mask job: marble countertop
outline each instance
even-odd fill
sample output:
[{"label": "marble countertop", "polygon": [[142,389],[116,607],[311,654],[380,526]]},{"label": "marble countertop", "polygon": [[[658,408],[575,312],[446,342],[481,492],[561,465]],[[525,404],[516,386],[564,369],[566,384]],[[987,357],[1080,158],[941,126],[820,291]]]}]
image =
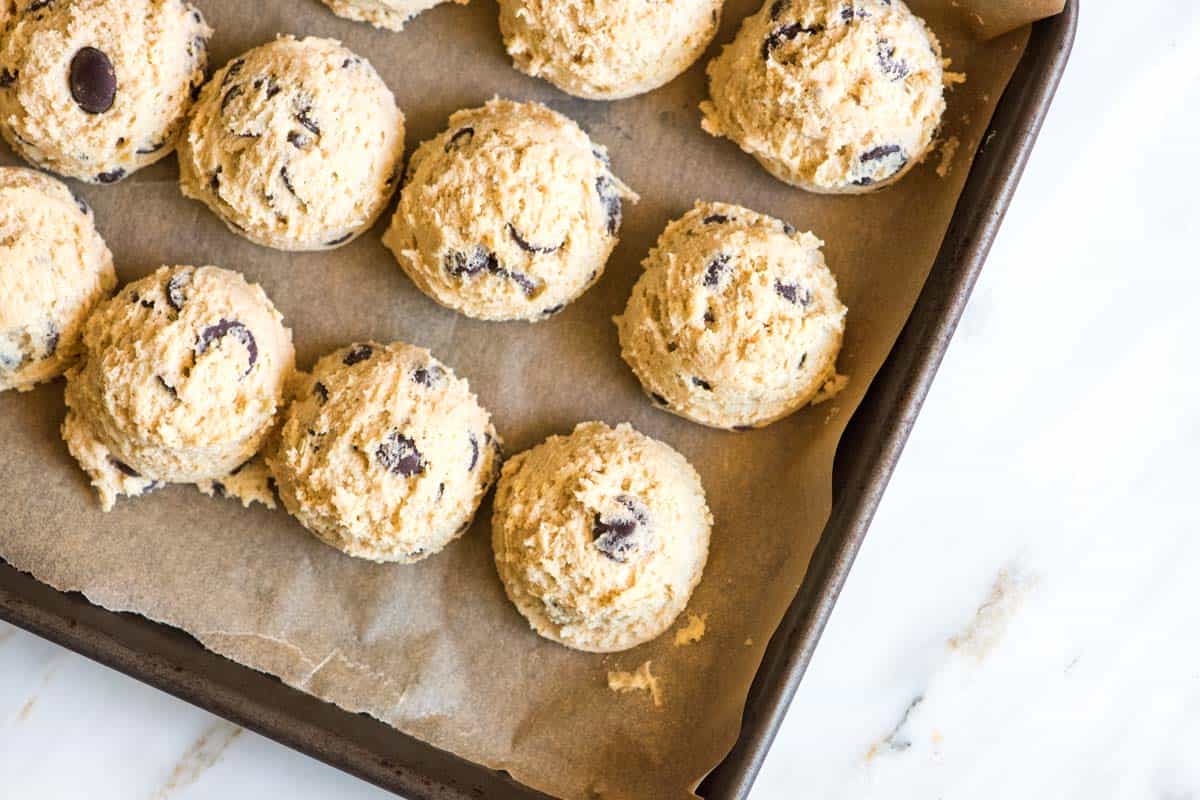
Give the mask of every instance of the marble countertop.
[{"label": "marble countertop", "polygon": [[[1200,371],[1195,354],[1200,296],[1197,132],[1200,128],[1200,4],[1144,0],[1133,14],[1126,3],[1097,0],[1084,9],[1072,63],[990,259],[816,655],[753,792],[755,800],[802,796],[820,798],[1184,798],[1200,796],[1200,642],[1195,633],[1200,614],[1200,510],[1194,478],[1200,443]],[[31,635],[0,622],[0,796],[47,798],[256,798],[286,791],[288,798],[383,798],[384,792]]]}]

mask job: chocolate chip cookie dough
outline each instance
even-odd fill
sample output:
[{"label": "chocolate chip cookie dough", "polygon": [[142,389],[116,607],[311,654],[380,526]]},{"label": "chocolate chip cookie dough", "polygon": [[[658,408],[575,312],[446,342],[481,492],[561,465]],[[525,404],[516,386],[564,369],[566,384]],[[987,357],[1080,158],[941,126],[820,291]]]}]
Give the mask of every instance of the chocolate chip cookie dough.
[{"label": "chocolate chip cookie dough", "polygon": [[267,462],[278,483],[280,496],[289,512],[322,541],[350,555],[379,562],[413,563],[438,552],[468,528],[481,500],[493,482],[500,460],[500,443],[489,417],[466,383],[424,349],[402,343],[361,343],[347,346],[320,359],[290,407]]},{"label": "chocolate chip cookie dough", "polygon": [[253,457],[273,425],[295,363],[291,333],[261,287],[247,283],[239,273],[215,267],[164,267],[127,287],[97,309],[84,326],[82,363],[69,370],[65,398],[69,409],[61,431],[71,452],[90,476],[106,512],[119,494],[138,495],[167,482],[194,483],[219,479],[234,473]]},{"label": "chocolate chip cookie dough", "polygon": [[111,253],[94,227],[91,209],[56,179],[29,169],[0,167],[0,392],[13,388],[27,390],[62,373],[78,357],[81,326],[89,314],[117,286]]},{"label": "chocolate chip cookie dough", "polygon": [[846,380],[836,374],[836,361],[842,340],[846,309],[838,299],[835,279],[826,267],[819,239],[779,220],[736,205],[700,202],[681,218],[669,224],[643,264],[645,270],[637,282],[623,314],[616,318],[623,356],[655,404],[693,421],[719,428],[761,427],[838,391]]},{"label": "chocolate chip cookie dough", "polygon": [[408,21],[421,12],[447,1],[464,4],[470,0],[322,0],[337,15],[351,20],[367,22],[377,27],[400,32]]},{"label": "chocolate chip cookie dough", "polygon": [[492,526],[495,564],[510,599],[538,634],[574,649],[595,652],[622,651],[652,639],[667,630],[686,605],[706,564],[712,520],[698,474],[680,453],[624,424],[611,428],[599,421],[579,424],[569,436],[554,436],[505,462],[497,490]]},{"label": "chocolate chip cookie dough", "polygon": [[943,96],[943,63],[938,39],[901,0],[769,0],[759,12],[747,18],[733,43],[708,65],[711,99],[701,104],[706,132],[730,138],[781,181],[818,193],[860,193],[872,191],[897,181],[927,154],[945,108]]},{"label": "chocolate chip cookie dough", "polygon": [[545,79],[572,95],[595,100],[615,100],[651,91],[680,75],[701,55],[718,29],[722,0],[500,0],[500,25],[508,52],[519,70]]},{"label": "chocolate chip cookie dough", "polygon": [[636,200],[636,195],[613,175],[605,149],[593,143],[576,123],[540,104],[494,99],[482,107],[452,114],[447,131],[423,143],[412,155],[401,198],[384,241],[416,286],[439,303],[476,319],[538,321],[560,311],[599,279],[619,234],[623,200]]},{"label": "chocolate chip cookie dough", "polygon": [[203,81],[210,30],[198,9],[180,0],[24,0],[14,5],[0,33],[0,133],[18,154],[35,165],[60,174],[93,183],[112,183],[169,154],[174,148],[195,91]]},{"label": "chocolate chip cookie dough", "polygon": [[206,204],[231,230],[258,244],[285,250],[319,250],[341,246],[367,229],[383,211],[394,189],[404,146],[404,118],[387,86],[369,63],[330,39],[281,37],[229,62],[204,86],[179,147],[180,183],[183,193]]}]

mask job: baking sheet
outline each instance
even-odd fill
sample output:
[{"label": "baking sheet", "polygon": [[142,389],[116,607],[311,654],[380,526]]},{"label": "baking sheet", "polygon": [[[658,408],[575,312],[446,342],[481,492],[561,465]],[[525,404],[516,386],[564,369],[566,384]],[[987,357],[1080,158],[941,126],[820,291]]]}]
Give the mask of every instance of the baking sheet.
[{"label": "baking sheet", "polygon": [[[420,737],[561,796],[682,797],[734,741],[745,693],[767,639],[797,587],[828,512],[832,455],[837,437],[907,314],[940,242],[976,143],[1023,46],[1024,32],[979,45],[960,7],[916,2],[971,81],[951,94],[946,134],[963,142],[943,179],[935,176],[936,159],[881,196],[816,199],[774,182],[731,145],[700,133],[695,105],[703,96],[702,66],[649,97],[608,105],[575,101],[508,69],[494,26],[494,5],[437,9],[397,37],[336,20],[315,3],[279,1],[242,21],[233,3],[201,3],[217,30],[213,50],[217,63],[279,31],[338,36],[377,65],[410,118],[410,146],[443,128],[449,112],[496,94],[549,101],[611,148],[616,169],[644,198],[627,212],[622,241],[601,284],[559,317],[537,326],[473,322],[436,307],[408,284],[373,235],[331,254],[283,255],[241,242],[175,189],[173,161],[113,187],[84,187],[126,280],[164,263],[222,263],[261,281],[294,327],[302,365],[351,338],[402,338],[431,348],[469,378],[511,446],[520,450],[587,417],[629,422],[684,451],[702,473],[717,522],[709,568],[689,610],[707,616],[703,639],[677,648],[672,631],[657,642],[614,657],[573,653],[536,638],[507,604],[491,565],[484,505],[473,531],[442,554],[412,568],[357,563],[316,542],[280,512],[250,511],[179,488],[122,504],[104,516],[56,435],[62,412],[60,384],[0,399],[0,509],[0,555],[58,588],[79,589],[104,607],[133,611],[185,628],[206,645],[356,711],[366,711]],[[735,201],[784,217],[821,235],[850,313],[842,370],[851,373],[850,388],[837,400],[755,433],[731,434],[705,430],[649,408],[620,359],[610,316],[622,307],[645,252],[664,223],[698,197]],[[664,705],[644,693],[614,694],[606,688],[609,671],[634,671],[649,659]],[[753,3],[730,3],[718,42],[727,41]]]}]

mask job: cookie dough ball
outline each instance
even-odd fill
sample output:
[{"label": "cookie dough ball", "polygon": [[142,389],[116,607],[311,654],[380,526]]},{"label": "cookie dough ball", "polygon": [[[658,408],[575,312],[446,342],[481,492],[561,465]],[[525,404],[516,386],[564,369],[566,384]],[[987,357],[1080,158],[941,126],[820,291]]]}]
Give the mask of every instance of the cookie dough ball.
[{"label": "cookie dough ball", "polygon": [[203,81],[210,30],[198,9],[180,0],[27,0],[14,9],[0,34],[0,132],[16,152],[31,163],[60,174],[93,183],[112,183],[169,154],[174,148],[196,90]]},{"label": "cookie dough ball", "polygon": [[682,455],[663,443],[643,435],[624,423],[613,429],[598,421],[579,424],[569,436],[556,436],[506,461],[497,490],[492,528],[495,564],[511,601],[539,634],[569,647],[594,653],[624,650],[650,640],[666,631],[684,608],[706,564],[712,519],[698,474]]},{"label": "cookie dough ball", "polygon": [[[379,28],[400,31],[409,20],[421,12],[447,1],[447,0],[322,0],[337,15],[348,19],[367,22]],[[469,0],[448,0],[465,5]]]},{"label": "cookie dough ball", "polygon": [[708,67],[712,100],[702,104],[703,128],[712,135],[729,137],[781,181],[818,193],[859,193],[871,191],[895,182],[926,155],[945,108],[940,44],[928,27],[899,0],[773,0],[744,22],[736,39]]},{"label": "cookie dough ball", "polygon": [[669,224],[643,264],[645,270],[635,286],[623,315],[616,318],[623,355],[656,405],[697,422],[719,428],[761,427],[837,392],[846,380],[836,374],[836,360],[842,341],[846,309],[838,299],[835,279],[825,265],[820,240],[779,220],[735,205],[699,202],[685,216]]},{"label": "cookie dough ball", "polygon": [[295,363],[291,333],[261,287],[247,283],[239,273],[215,267],[165,267],[127,287],[103,305],[86,321],[83,334],[84,357],[81,364],[69,370],[65,399],[69,408],[62,432],[70,450],[91,477],[105,510],[109,510],[118,494],[137,495],[164,482],[194,483],[230,475],[252,458],[271,429]]},{"label": "cookie dough ball", "polygon": [[403,343],[361,343],[345,347],[322,358],[290,407],[268,461],[285,507],[320,540],[350,555],[379,562],[413,563],[436,553],[467,530],[498,469],[500,444],[487,412],[480,405],[467,384],[426,350]]},{"label": "cookie dough ball", "polygon": [[281,37],[229,62],[204,86],[179,147],[180,183],[184,195],[202,201],[235,232],[256,243],[283,250],[321,250],[343,245],[370,227],[389,202],[404,148],[404,119],[390,91],[371,64],[330,39]]},{"label": "cookie dough ball", "polygon": [[59,375],[78,357],[81,327],[89,314],[117,285],[111,254],[93,224],[92,211],[59,181],[29,169],[0,167],[0,392],[13,388],[25,390]]},{"label": "cookie dough ball", "polygon": [[516,67],[531,76],[544,78],[571,95],[597,100],[617,100],[650,91],[677,77],[701,55],[718,29],[722,0],[508,0],[500,0],[500,25],[508,51]]},{"label": "cookie dough ball", "polygon": [[594,144],[574,122],[540,104],[494,99],[483,107],[455,112],[446,131],[421,145],[412,156],[401,200],[383,241],[418,288],[443,305],[476,319],[538,321],[561,310],[597,281],[618,238],[623,200],[637,197],[612,174],[605,149]]}]

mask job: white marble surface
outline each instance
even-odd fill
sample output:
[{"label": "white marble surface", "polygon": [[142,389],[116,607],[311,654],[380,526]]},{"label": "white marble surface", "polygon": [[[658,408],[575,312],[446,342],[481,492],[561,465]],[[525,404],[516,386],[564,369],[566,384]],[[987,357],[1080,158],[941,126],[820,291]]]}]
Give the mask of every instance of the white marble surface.
[{"label": "white marble surface", "polygon": [[[1093,0],[1085,7],[1073,62],[990,260],[827,631],[753,794],[753,798],[1188,798],[1200,796],[1200,580],[1200,491],[1194,486],[1200,442],[1200,374],[1196,331],[1200,308],[1200,207],[1194,190],[1200,171],[1200,5],[1178,0],[1143,0],[1138,4]],[[0,796],[50,798],[256,798],[284,793],[291,798],[377,798],[385,793],[0,622]]]}]

